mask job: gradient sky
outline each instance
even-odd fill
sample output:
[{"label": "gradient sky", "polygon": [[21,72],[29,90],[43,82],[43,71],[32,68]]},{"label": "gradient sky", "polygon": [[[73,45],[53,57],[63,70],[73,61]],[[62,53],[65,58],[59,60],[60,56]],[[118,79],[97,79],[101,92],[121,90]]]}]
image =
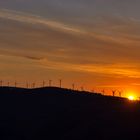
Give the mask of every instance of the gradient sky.
[{"label": "gradient sky", "polygon": [[40,85],[42,80],[52,79],[55,85],[58,85],[58,79],[63,79],[63,85],[70,88],[72,83],[76,83],[77,88],[83,86],[87,89],[116,89],[128,91],[137,92],[137,97],[140,90],[140,65],[139,61],[140,57],[140,4],[140,0],[49,0],[0,0],[0,77],[7,82],[8,80],[12,81],[17,80],[23,86],[24,81],[36,82]]}]

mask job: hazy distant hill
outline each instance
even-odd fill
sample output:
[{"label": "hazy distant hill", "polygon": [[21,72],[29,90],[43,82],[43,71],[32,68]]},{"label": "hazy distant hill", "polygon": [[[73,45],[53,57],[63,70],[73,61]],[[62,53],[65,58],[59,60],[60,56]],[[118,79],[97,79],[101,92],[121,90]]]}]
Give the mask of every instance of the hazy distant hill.
[{"label": "hazy distant hill", "polygon": [[136,137],[140,137],[140,106],[139,102],[131,102],[124,98],[119,98],[103,96],[99,94],[94,94],[63,89],[52,87],[33,89],[28,89],[4,87],[0,89],[0,140],[12,140],[10,139],[19,140],[100,140],[129,139],[136,139]]}]

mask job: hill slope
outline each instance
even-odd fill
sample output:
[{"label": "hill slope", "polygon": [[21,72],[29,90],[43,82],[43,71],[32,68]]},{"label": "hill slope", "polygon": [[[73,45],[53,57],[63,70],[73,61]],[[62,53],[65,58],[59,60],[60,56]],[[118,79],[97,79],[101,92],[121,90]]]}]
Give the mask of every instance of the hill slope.
[{"label": "hill slope", "polygon": [[136,137],[139,137],[140,129],[140,106],[139,102],[131,102],[126,99],[122,98],[118,98],[108,97],[96,94],[91,94],[84,92],[73,91],[65,89],[55,88],[26,89],[16,88],[12,88],[4,87],[0,89],[0,139],[9,140],[9,139],[20,140],[57,140],[103,140],[108,139],[112,140],[117,139],[136,139]]}]

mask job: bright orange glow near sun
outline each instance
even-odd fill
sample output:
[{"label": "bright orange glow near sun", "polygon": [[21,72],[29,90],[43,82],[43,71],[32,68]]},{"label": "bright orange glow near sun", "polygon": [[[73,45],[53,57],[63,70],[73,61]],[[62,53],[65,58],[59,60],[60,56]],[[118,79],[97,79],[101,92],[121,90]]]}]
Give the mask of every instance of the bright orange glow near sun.
[{"label": "bright orange glow near sun", "polygon": [[128,90],[124,93],[126,93],[126,98],[127,96],[128,100],[133,101],[137,100],[137,91],[133,90]]},{"label": "bright orange glow near sun", "polygon": [[135,100],[135,97],[131,95],[132,96],[128,96],[128,99],[132,101]]}]

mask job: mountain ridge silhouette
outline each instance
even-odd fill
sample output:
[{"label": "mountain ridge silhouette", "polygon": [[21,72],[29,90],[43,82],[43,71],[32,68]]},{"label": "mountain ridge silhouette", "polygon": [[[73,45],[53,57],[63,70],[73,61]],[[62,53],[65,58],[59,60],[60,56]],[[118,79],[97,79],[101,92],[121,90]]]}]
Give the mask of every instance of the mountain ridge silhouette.
[{"label": "mountain ridge silhouette", "polygon": [[140,103],[130,101],[125,98],[114,97],[108,96],[104,96],[100,94],[95,93],[91,94],[90,92],[69,90],[55,87],[49,87],[32,89],[9,87],[1,87],[0,90],[0,139],[9,140],[7,139],[36,140],[40,139],[45,140],[47,139],[52,140],[58,139],[59,140],[90,140],[94,139],[96,140],[100,140],[125,139],[134,139],[139,136],[140,128],[139,122],[140,114]]}]

